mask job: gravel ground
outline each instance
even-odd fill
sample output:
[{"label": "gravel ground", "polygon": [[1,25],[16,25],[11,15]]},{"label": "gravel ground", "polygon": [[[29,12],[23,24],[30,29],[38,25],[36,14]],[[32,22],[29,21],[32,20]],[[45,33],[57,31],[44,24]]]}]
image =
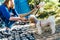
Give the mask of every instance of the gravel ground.
[{"label": "gravel ground", "polygon": [[[60,40],[60,25],[57,25],[56,28],[56,33],[55,34],[51,34],[51,32],[50,31],[52,30],[43,31],[44,32],[40,35],[39,35],[35,33],[34,32],[35,40]],[[6,38],[2,38],[4,39],[0,39],[1,40],[9,40]]]}]

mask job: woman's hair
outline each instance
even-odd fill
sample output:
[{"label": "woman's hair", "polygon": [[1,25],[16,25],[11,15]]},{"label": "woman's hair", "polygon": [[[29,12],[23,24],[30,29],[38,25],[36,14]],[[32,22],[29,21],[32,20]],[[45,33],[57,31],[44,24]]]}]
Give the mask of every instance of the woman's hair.
[{"label": "woman's hair", "polygon": [[11,0],[5,0],[4,3],[5,4],[9,2]]}]

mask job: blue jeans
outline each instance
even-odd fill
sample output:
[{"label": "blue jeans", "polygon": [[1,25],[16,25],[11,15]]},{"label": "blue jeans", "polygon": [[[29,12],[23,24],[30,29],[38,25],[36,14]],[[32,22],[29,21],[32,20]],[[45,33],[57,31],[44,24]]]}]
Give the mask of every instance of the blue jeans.
[{"label": "blue jeans", "polygon": [[11,28],[12,26],[15,22],[16,21],[11,21],[7,24],[5,24],[6,27]]}]

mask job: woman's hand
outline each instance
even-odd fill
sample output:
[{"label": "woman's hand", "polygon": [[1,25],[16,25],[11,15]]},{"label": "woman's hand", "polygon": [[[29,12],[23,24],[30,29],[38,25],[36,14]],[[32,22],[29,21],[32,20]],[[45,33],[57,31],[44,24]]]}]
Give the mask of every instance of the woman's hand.
[{"label": "woman's hand", "polygon": [[21,17],[20,15],[21,21],[26,22],[28,20],[24,17]]}]

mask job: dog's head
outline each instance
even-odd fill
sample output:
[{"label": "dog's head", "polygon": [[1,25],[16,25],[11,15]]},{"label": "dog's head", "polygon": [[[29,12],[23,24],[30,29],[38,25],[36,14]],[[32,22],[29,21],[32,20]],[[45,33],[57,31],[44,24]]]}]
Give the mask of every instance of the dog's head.
[{"label": "dog's head", "polygon": [[37,19],[35,15],[30,15],[28,20],[32,23],[36,23]]}]

